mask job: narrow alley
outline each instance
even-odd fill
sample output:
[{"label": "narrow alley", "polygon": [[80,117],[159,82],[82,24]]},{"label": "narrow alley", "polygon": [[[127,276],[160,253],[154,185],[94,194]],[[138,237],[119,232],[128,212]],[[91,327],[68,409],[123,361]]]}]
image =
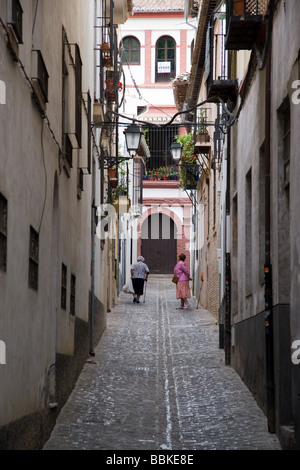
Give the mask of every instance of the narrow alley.
[{"label": "narrow alley", "polygon": [[108,315],[107,328],[95,350],[95,357],[88,358],[73,392],[58,418],[55,427],[43,450],[159,450],[281,450],[277,436],[268,432],[266,419],[253,397],[235,371],[224,364],[224,351],[219,349],[217,321],[193,299],[191,308],[187,310],[177,310],[176,290],[169,277],[150,277],[147,284],[146,295],[139,304],[133,304],[131,295],[121,294],[115,306]]}]

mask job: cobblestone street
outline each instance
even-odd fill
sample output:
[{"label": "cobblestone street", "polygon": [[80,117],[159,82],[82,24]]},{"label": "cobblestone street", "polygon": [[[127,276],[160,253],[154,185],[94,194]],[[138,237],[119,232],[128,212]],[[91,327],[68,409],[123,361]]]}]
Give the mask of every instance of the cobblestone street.
[{"label": "cobblestone street", "polygon": [[50,438],[44,446],[45,450],[237,450],[280,450],[278,439],[267,431],[267,420],[250,393],[234,370],[224,364],[224,351],[219,348],[219,335],[216,320],[193,300],[189,310],[176,310],[175,287],[170,278],[149,276],[145,301],[142,296],[140,305],[133,303],[131,296],[122,293],[108,317],[107,328],[95,350],[95,357],[87,360],[74,390],[60,415]]}]

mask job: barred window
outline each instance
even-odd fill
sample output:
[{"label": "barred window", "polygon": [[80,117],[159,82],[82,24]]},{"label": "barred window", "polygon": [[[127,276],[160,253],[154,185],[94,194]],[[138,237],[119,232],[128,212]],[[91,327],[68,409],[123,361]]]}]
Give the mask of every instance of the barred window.
[{"label": "barred window", "polygon": [[29,287],[37,291],[38,289],[38,279],[39,257],[39,234],[35,231],[33,227],[31,225],[30,229],[30,233],[29,254]]},{"label": "barred window", "polygon": [[6,199],[0,192],[0,270],[6,272],[7,268],[7,222],[8,208],[8,204]]},{"label": "barred window", "polygon": [[71,274],[71,280],[70,299],[70,314],[75,316],[75,307],[76,289],[76,279],[75,275]]},{"label": "barred window", "polygon": [[157,41],[156,48],[156,73],[155,82],[169,82],[171,78],[175,78],[176,72],[176,44],[173,38],[169,36],[163,36]]},{"label": "barred window", "polygon": [[9,23],[12,27],[15,35],[17,39],[18,43],[22,44],[23,36],[23,23],[22,19],[23,15],[23,10],[19,1],[20,0],[12,0],[11,7],[11,20]]},{"label": "barred window", "polygon": [[75,125],[76,129],[75,132],[78,144],[81,149],[82,145],[82,63],[79,46],[76,43],[75,52]]},{"label": "barred window", "polygon": [[62,263],[61,282],[61,308],[65,310],[66,310],[67,302],[67,267]]}]

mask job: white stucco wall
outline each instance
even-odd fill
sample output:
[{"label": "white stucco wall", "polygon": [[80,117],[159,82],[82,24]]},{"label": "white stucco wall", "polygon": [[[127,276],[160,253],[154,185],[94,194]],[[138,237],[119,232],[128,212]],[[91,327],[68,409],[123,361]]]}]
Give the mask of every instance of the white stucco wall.
[{"label": "white stucco wall", "polygon": [[[5,101],[0,110],[0,192],[8,201],[7,272],[0,271],[0,297],[1,339],[6,345],[6,365],[0,367],[0,426],[39,410],[47,405],[49,381],[48,372],[55,359],[55,352],[73,355],[74,331],[74,317],[70,316],[70,273],[76,274],[76,315],[88,322],[88,304],[90,284],[91,234],[91,176],[85,176],[82,198],[77,200],[77,164],[86,158],[86,118],[83,112],[82,150],[73,150],[73,166],[68,177],[59,165],[59,151],[57,143],[61,146],[61,139],[62,29],[64,25],[70,42],[79,44],[83,64],[82,87],[83,92],[90,91],[93,98],[94,80],[93,4],[80,0],[74,1],[73,9],[69,9],[69,1],[54,1],[40,3],[32,38],[34,3],[23,1],[23,44],[19,46],[19,57],[29,80],[31,76],[32,46],[41,50],[49,75],[49,87],[46,119],[42,119],[31,94],[31,88],[18,63],[13,61],[8,51],[3,29],[0,36],[0,79],[6,84]],[[29,241],[30,225],[39,233],[39,265],[38,292],[28,287]],[[60,309],[61,269],[62,262],[67,266],[67,310]],[[5,10],[0,9],[1,19],[6,23]],[[56,191],[57,204],[53,202],[56,177],[57,179]]]}]

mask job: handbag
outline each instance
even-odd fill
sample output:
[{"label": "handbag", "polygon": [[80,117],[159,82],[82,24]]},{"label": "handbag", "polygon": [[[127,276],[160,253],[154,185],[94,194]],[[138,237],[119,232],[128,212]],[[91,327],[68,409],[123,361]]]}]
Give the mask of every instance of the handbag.
[{"label": "handbag", "polygon": [[172,279],[172,282],[176,284],[177,284],[178,280],[178,277],[174,275]]}]

